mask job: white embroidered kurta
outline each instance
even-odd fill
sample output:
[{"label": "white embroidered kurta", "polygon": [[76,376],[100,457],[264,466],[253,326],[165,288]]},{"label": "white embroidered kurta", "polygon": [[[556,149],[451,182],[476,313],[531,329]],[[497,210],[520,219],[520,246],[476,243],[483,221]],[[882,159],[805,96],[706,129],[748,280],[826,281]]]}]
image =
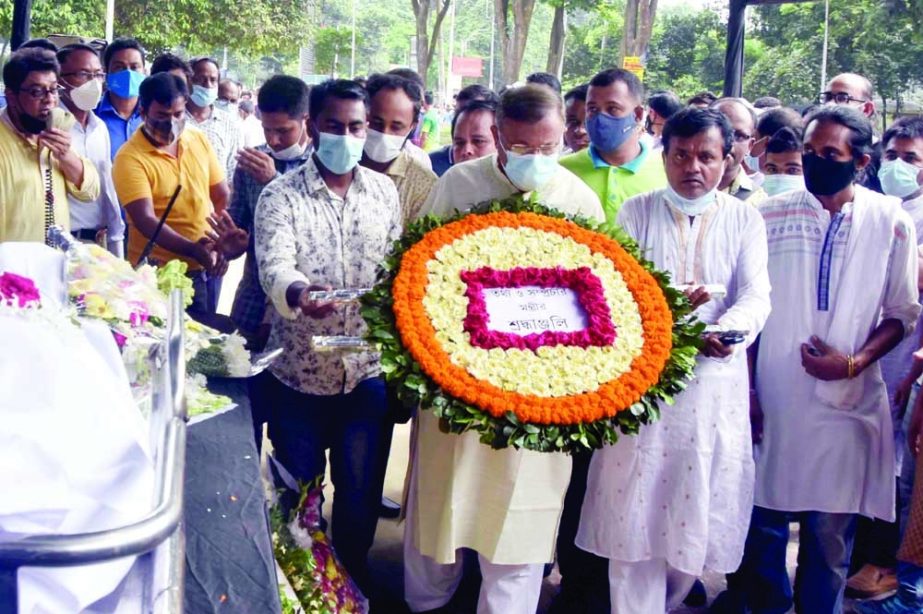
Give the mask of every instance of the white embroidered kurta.
[{"label": "white embroidered kurta", "polygon": [[[739,344],[727,361],[699,356],[694,379],[672,406],[663,406],[659,421],[642,427],[638,436],[622,436],[617,443],[593,453],[576,545],[604,557],[629,562],[664,558],[673,569],[699,576],[705,567],[718,572],[733,572],[739,565],[751,515],[754,472],[749,421],[749,388],[745,344]],[[626,200],[619,214],[617,223],[636,239],[654,265],[670,273],[674,284],[721,284],[727,288],[727,295],[701,306],[696,315],[706,323],[749,332],[748,342],[759,333],[770,311],[765,226],[756,207],[719,192],[716,203],[693,220],[670,206],[660,190]]]},{"label": "white embroidered kurta", "polygon": [[[893,402],[894,396],[900,384],[910,371],[912,366],[912,354],[921,347],[920,324],[918,320],[916,333],[906,336],[899,345],[880,360],[882,375],[886,385],[891,405],[895,442],[896,471],[899,475],[903,457],[905,436],[901,427],[901,420],[897,419],[898,409]],[[919,197],[902,202],[902,207],[910,216],[915,226],[918,250],[923,242],[923,195]],[[923,293],[918,298],[923,300]]]},{"label": "white embroidered kurta", "polygon": [[892,427],[886,391],[877,362],[855,379],[822,384],[807,374],[801,364],[800,346],[814,334],[843,352],[855,353],[882,319],[899,319],[909,333],[919,315],[915,229],[896,199],[882,196],[857,186],[855,200],[832,217],[808,191],[796,191],[768,200],[760,208],[767,225],[774,310],[761,336],[755,382],[764,414],[764,436],[757,453],[756,505],[774,510],[855,513],[886,519],[894,518],[894,461]]},{"label": "white embroidered kurta", "polygon": [[[470,432],[460,435],[441,433],[437,418],[430,410],[422,410],[417,417],[410,488],[414,491],[408,511],[407,531],[413,531],[413,545],[423,554],[442,564],[454,562],[456,549],[464,547],[471,548],[496,564],[544,563],[553,560],[556,534],[572,464],[570,457],[562,453],[542,453],[513,449],[495,450],[479,441],[479,435]],[[446,215],[485,200],[511,196],[517,191],[496,166],[496,155],[452,167],[437,183],[423,211]],[[542,203],[566,212],[601,221],[605,219],[597,197],[581,180],[562,167],[547,191],[539,190]]]}]

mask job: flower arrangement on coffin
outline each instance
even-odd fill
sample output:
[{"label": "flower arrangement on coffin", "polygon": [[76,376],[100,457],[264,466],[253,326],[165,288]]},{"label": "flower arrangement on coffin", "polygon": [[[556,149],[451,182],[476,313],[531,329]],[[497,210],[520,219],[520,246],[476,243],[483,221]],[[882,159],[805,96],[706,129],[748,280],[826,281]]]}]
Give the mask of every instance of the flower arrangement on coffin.
[{"label": "flower arrangement on coffin", "polygon": [[[147,265],[134,269],[130,264],[97,245],[70,242],[66,250],[69,299],[82,317],[103,319],[109,326],[119,346],[137,399],[147,395],[150,372],[147,358],[150,348],[164,339],[169,294],[175,289],[181,290],[186,307],[193,301],[193,282],[186,276],[187,265],[177,259],[157,268]],[[244,339],[236,334],[224,335],[187,317],[184,321],[185,355],[190,367],[187,379],[187,405],[190,416],[213,412],[230,404],[229,398],[207,392],[204,377],[192,377],[197,373],[230,377],[246,377],[250,370],[250,354],[244,347]]]},{"label": "flower arrangement on coffin", "polygon": [[[430,216],[409,225],[384,264],[383,280],[361,300],[371,342],[381,351],[383,374],[405,404],[436,412],[446,432],[478,431],[483,442],[497,448],[512,447],[551,452],[598,448],[617,439],[618,433],[632,434],[659,416],[661,402],[670,403],[692,375],[704,325],[691,318],[692,306],[682,293],[670,286],[669,277],[642,258],[636,243],[624,233],[583,219],[571,219],[532,200],[514,197],[476,205],[471,211],[443,220]],[[572,302],[568,317],[548,313],[549,304],[559,305]],[[523,317],[509,317],[511,303]]]},{"label": "flower arrangement on coffin", "polygon": [[322,527],[321,509],[323,488],[322,475],[310,484],[300,486],[300,497],[296,508],[285,518],[278,505],[273,507],[270,516],[275,557],[294,590],[305,611],[314,614],[367,614],[368,603],[337,557]]}]

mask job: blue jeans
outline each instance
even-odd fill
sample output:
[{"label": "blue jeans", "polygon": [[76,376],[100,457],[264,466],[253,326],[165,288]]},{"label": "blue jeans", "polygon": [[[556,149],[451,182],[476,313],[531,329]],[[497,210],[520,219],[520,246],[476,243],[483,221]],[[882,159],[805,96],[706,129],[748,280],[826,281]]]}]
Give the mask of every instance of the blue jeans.
[{"label": "blue jeans", "polygon": [[906,435],[909,433],[909,428],[916,397],[921,389],[919,383],[915,383],[912,390],[905,413],[902,420],[902,430],[905,435],[902,462],[898,479],[899,523],[902,537],[907,525],[911,503],[912,494],[915,477],[916,458],[912,451],[913,444]]},{"label": "blue jeans", "polygon": [[898,594],[905,605],[919,608],[923,612],[923,568],[913,564],[905,562],[899,560],[897,566],[898,590]]},{"label": "blue jeans", "polygon": [[[334,488],[332,510],[333,546],[350,575],[367,596],[370,582],[367,565],[367,556],[374,539],[383,487],[384,472],[380,465],[390,449],[393,423],[387,409],[384,381],[379,378],[366,379],[349,393],[326,396],[304,394],[285,385],[273,376],[265,383],[262,391],[266,399],[268,434],[273,446],[275,459],[299,482],[307,483],[324,474],[326,467],[325,450],[329,449],[331,477]],[[281,497],[282,509],[294,507],[290,490]],[[285,483],[276,475],[276,487],[285,489]]]},{"label": "blue jeans", "polygon": [[[911,450],[913,443],[906,438],[900,477],[898,482],[900,507],[900,515],[899,519],[902,537],[907,526],[915,477],[916,459]],[[923,568],[907,562],[898,561],[897,572],[899,587],[898,593],[905,604],[923,609]],[[913,388],[903,420],[903,430],[905,434],[909,432],[909,426],[916,395],[920,393],[920,384],[916,383]],[[917,496],[923,496],[923,493],[916,493]]]},{"label": "blue jeans", "polygon": [[[842,612],[843,598],[858,516],[853,514],[836,514],[817,512],[786,512],[754,507],[743,559],[739,570],[729,578],[729,592],[734,594],[734,602],[745,606],[755,614],[785,614],[793,605],[799,614],[838,614]],[[790,583],[786,565],[786,551],[789,539],[789,522],[798,522],[800,526],[798,562],[794,592]]]},{"label": "blue jeans", "polygon": [[223,277],[217,277],[209,275],[203,271],[198,271],[188,274],[193,283],[193,301],[186,310],[194,319],[196,315],[205,316],[216,313],[223,281]]}]

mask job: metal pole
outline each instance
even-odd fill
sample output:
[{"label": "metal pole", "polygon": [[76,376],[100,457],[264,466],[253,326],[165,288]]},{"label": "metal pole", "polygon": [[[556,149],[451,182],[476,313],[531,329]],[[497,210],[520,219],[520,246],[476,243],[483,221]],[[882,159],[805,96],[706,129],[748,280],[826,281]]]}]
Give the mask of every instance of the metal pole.
[{"label": "metal pole", "polygon": [[829,0],[825,0],[825,9],[824,34],[822,51],[821,74],[820,92],[822,92],[826,89],[827,75],[828,49],[829,21]]},{"label": "metal pole", "polygon": [[350,78],[355,79],[356,42],[356,4],[357,0],[352,0],[351,5],[351,50],[350,73]]},{"label": "metal pole", "polygon": [[489,67],[489,89],[494,90],[494,68],[495,46],[495,35],[496,13],[496,7],[492,0],[488,0],[492,6],[490,23],[491,27],[490,42]]},{"label": "metal pole", "polygon": [[742,83],[744,67],[745,16],[748,0],[730,0],[730,7],[727,32],[727,45],[725,61],[725,76],[723,94],[730,97],[740,97],[742,93]]},{"label": "metal pole", "polygon": [[114,16],[115,0],[107,0],[106,11],[105,38],[109,43],[114,39]]},{"label": "metal pole", "polygon": [[452,65],[454,53],[456,17],[456,2],[452,2],[451,7],[451,21],[449,43],[449,47],[447,57],[446,84],[444,95],[444,100],[447,105],[451,99]]},{"label": "metal pole", "polygon": [[12,30],[10,47],[11,51],[15,51],[25,42],[31,37],[31,20],[32,0],[14,0],[12,23]]}]

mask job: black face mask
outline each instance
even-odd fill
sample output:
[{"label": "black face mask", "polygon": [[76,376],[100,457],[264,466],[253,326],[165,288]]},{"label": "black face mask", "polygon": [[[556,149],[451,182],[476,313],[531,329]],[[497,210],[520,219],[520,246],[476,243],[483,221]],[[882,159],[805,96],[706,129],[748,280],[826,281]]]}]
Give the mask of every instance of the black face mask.
[{"label": "black face mask", "polygon": [[836,161],[823,158],[813,153],[803,154],[803,172],[806,186],[809,192],[817,196],[827,196],[835,194],[845,188],[853,182],[857,173],[857,169],[854,160],[843,162]]},{"label": "black face mask", "polygon": [[46,123],[45,121],[26,114],[20,114],[19,120],[24,130],[25,131],[30,134],[36,135],[42,132],[46,129]]},{"label": "black face mask", "polygon": [[47,125],[46,121],[32,116],[18,110],[17,114],[19,123],[23,131],[29,134],[36,135],[42,132],[46,129]]},{"label": "black face mask", "polygon": [[144,127],[149,136],[156,140],[158,145],[165,146],[172,144],[178,138],[184,128],[185,120],[162,119],[158,120],[148,118],[145,122]]}]

